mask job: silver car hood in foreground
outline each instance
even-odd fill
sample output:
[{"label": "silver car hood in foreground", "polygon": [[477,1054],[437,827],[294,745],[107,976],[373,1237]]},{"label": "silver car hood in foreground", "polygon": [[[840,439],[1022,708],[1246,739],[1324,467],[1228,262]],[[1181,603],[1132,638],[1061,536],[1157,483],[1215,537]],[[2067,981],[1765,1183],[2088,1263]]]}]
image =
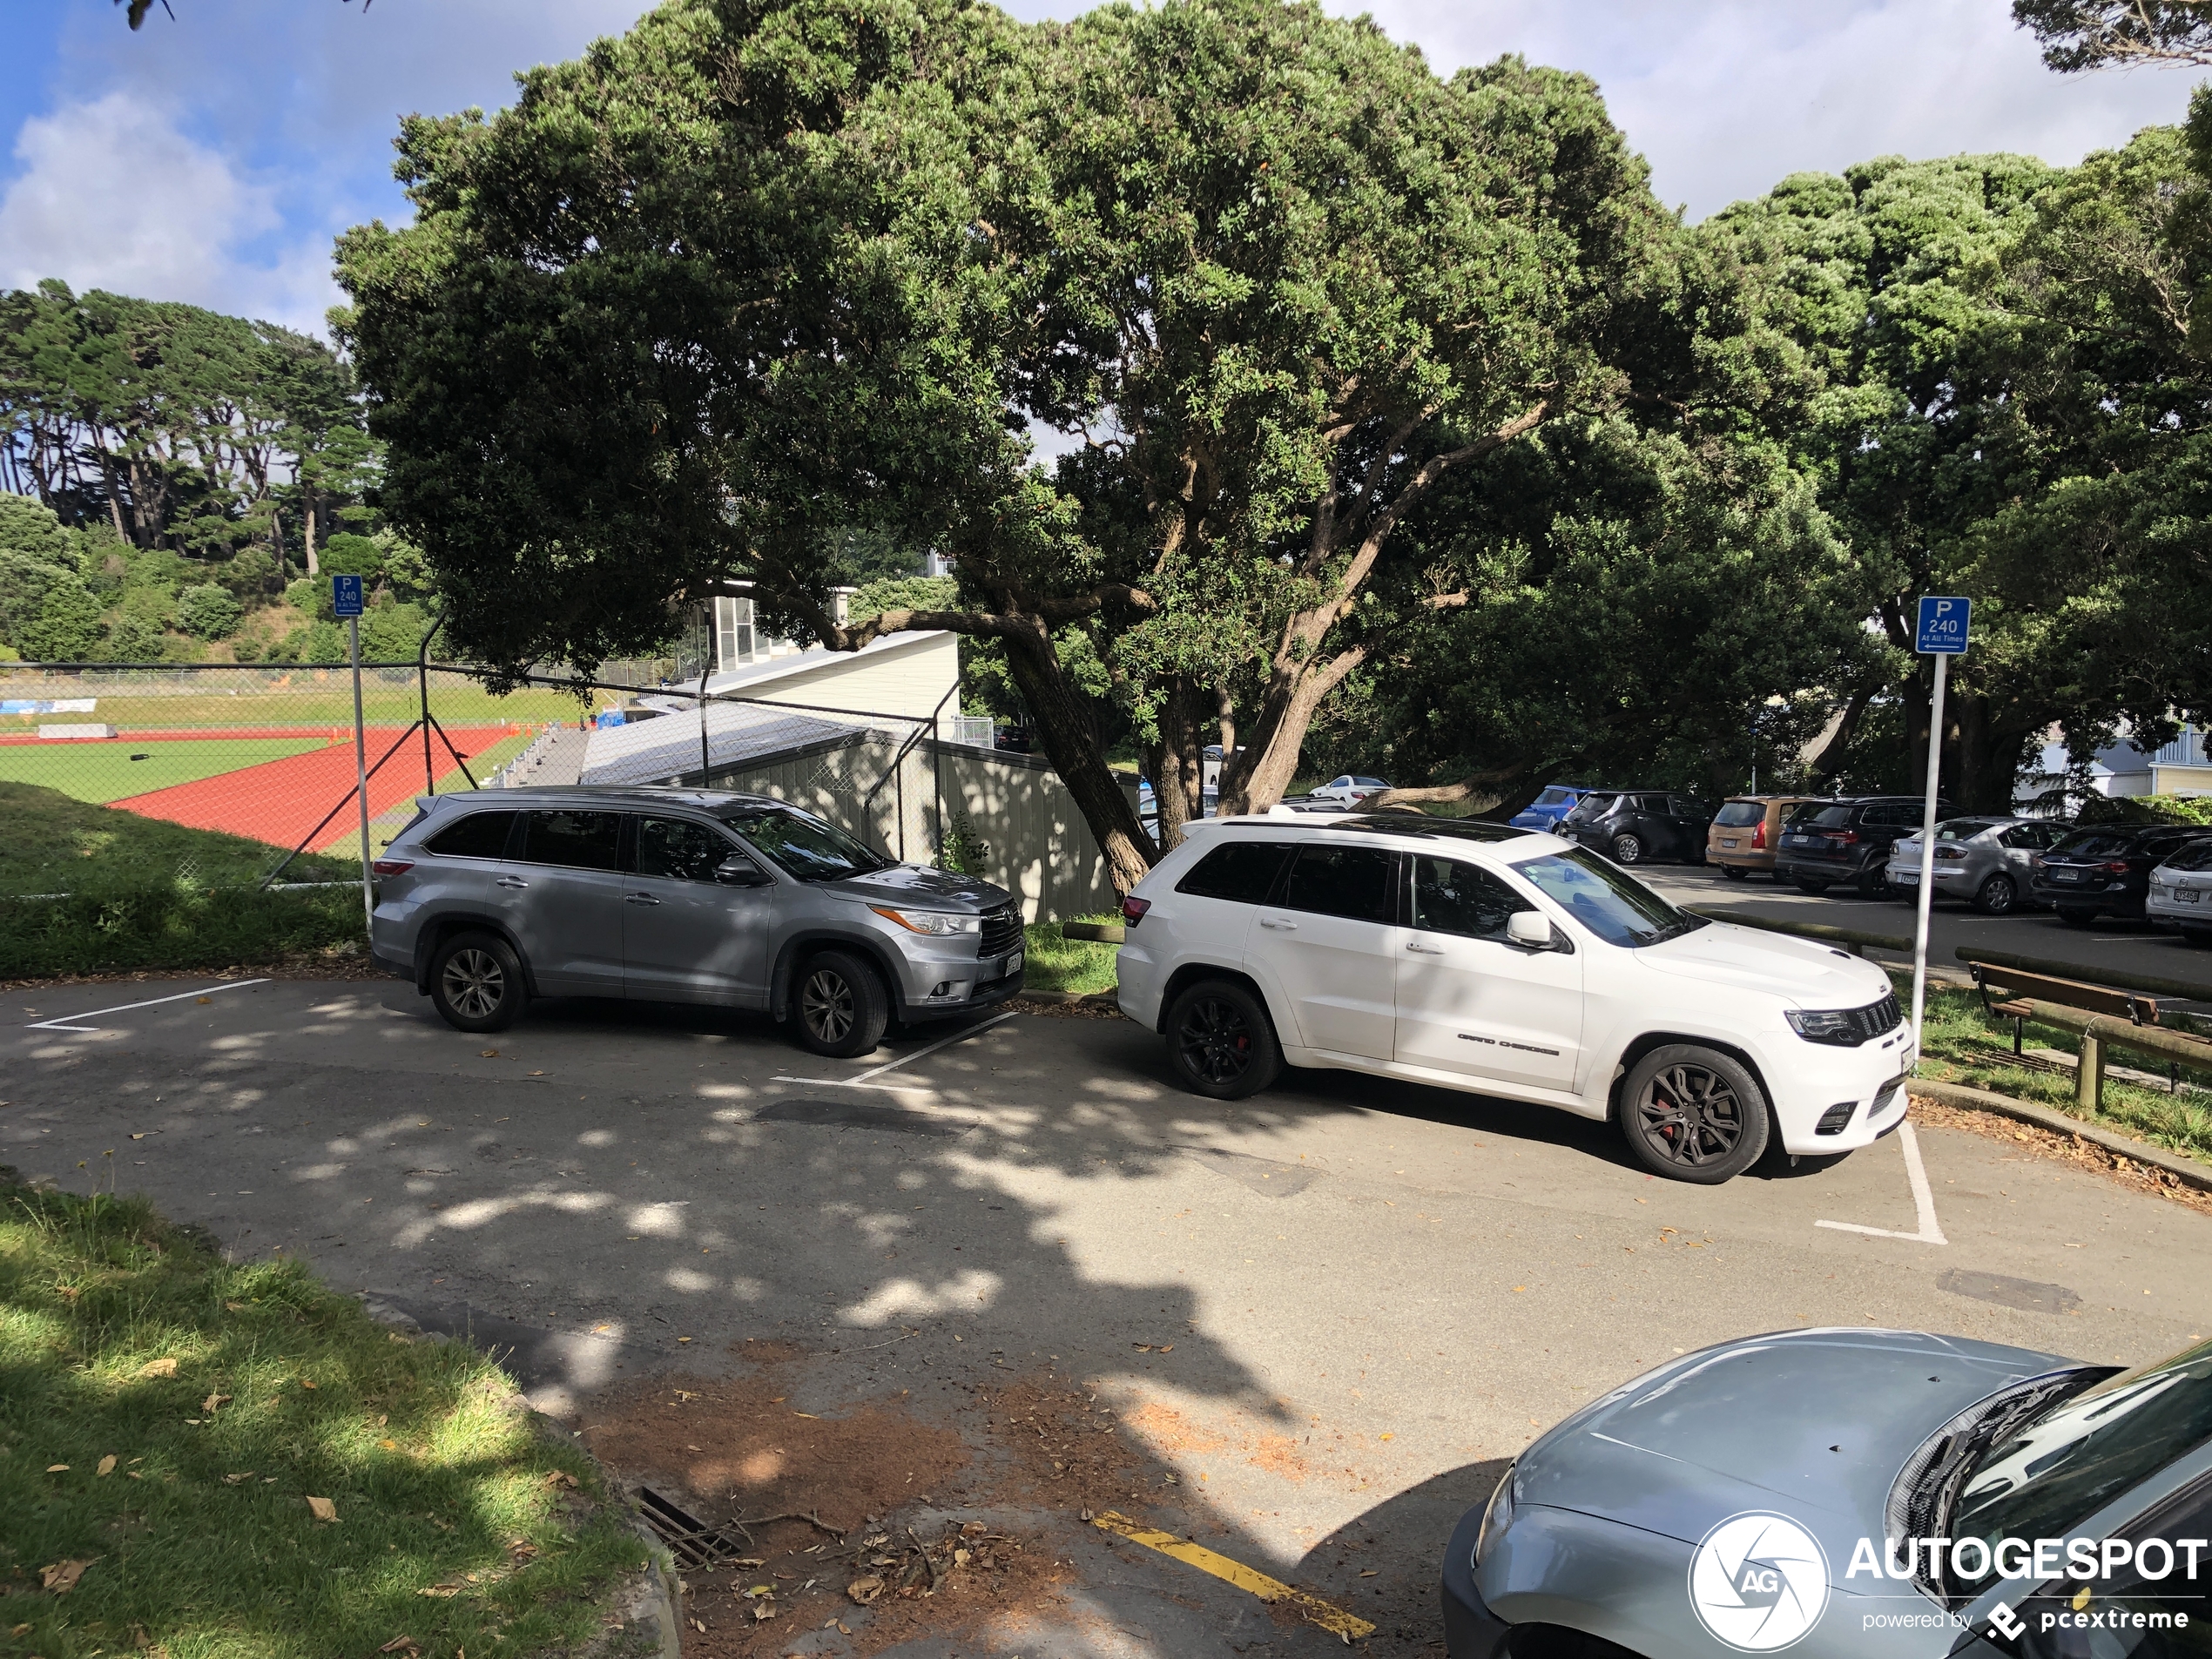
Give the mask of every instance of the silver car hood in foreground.
[{"label": "silver car hood in foreground", "polygon": [[1952,1415],[2014,1382],[2077,1364],[2053,1354],[1918,1332],[1844,1328],[1790,1332],[1731,1343],[1689,1355],[1615,1391],[1538,1439],[1517,1462],[1520,1502],[1582,1512],[1695,1544],[1723,1519],[1746,1510],[1768,1510],[1796,1520],[1821,1541],[1838,1587],[1859,1538],[1883,1539],[1885,1499],[1908,1456]]}]

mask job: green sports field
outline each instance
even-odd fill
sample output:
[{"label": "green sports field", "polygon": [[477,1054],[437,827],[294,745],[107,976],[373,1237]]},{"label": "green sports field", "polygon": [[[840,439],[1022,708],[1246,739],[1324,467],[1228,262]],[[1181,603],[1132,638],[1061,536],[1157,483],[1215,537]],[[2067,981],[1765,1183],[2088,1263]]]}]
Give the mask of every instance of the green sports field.
[{"label": "green sports field", "polygon": [[43,744],[0,744],[0,780],[50,788],[97,806],[328,746],[328,739],[295,737],[203,739],[131,738]]}]

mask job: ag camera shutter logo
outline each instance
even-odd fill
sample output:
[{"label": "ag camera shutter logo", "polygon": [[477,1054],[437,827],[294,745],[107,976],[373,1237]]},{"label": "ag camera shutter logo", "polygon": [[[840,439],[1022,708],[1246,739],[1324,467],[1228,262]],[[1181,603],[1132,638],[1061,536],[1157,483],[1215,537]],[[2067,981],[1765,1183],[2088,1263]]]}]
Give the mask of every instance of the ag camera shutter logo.
[{"label": "ag camera shutter logo", "polygon": [[1691,1605],[1706,1630],[1723,1644],[1743,1653],[1769,1653],[1785,1649],[1809,1634],[1824,1612],[1830,1591],[1825,1553],[1808,1531],[1787,1517],[1763,1512],[1748,1512],[1725,1519],[1708,1533],[1692,1556],[1688,1587]]}]

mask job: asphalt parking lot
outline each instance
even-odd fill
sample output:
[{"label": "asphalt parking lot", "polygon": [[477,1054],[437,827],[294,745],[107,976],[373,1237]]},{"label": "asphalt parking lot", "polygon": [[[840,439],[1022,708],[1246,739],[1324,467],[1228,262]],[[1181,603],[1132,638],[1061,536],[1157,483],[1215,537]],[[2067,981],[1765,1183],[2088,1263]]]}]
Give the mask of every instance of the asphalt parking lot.
[{"label": "asphalt parking lot", "polygon": [[[1717,1190],[1666,1184],[1630,1168],[1608,1129],[1531,1109],[1340,1074],[1298,1073],[1264,1097],[1224,1107],[1177,1089],[1155,1037],[1124,1021],[1008,1015],[964,1033],[922,1032],[855,1062],[813,1060],[750,1016],[582,1001],[543,1003],[521,1027],[489,1038],[451,1032],[400,981],[190,981],[45,988],[7,998],[0,1161],[71,1189],[138,1190],[239,1254],[295,1252],[339,1285],[510,1346],[538,1404],[588,1432],[602,1390],[653,1376],[741,1374],[752,1345],[777,1345],[792,1409],[825,1416],[904,1391],[948,1402],[1023,1376],[1071,1379],[1165,1473],[1121,1506],[1365,1616],[1372,1652],[1434,1652],[1436,1555],[1452,1523],[1538,1429],[1672,1352],[1752,1332],[1806,1325],[1903,1325],[2132,1364],[2212,1329],[2212,1220],[1966,1131],[1920,1128],[1833,1163],[1761,1170]],[[1074,1579],[1051,1652],[1318,1651],[1338,1638],[1261,1616],[1249,1596],[1176,1561],[1077,1529],[1063,1539]],[[760,1652],[840,1651],[835,1629]]]},{"label": "asphalt parking lot", "polygon": [[[2212,953],[2141,922],[2105,919],[2087,928],[2063,924],[2051,911],[2025,909],[2000,917],[1982,916],[1961,903],[1940,903],[1931,907],[1931,966],[1962,972],[1954,952],[1960,946],[2003,951],[2069,966],[2089,976],[2142,976],[2212,986]],[[1908,952],[1915,925],[1915,906],[1908,900],[1865,900],[1841,887],[1811,896],[1761,873],[1730,881],[1717,867],[1667,864],[1639,865],[1636,874],[1679,904],[1718,907],[1774,920],[1810,922],[1904,938]]]}]

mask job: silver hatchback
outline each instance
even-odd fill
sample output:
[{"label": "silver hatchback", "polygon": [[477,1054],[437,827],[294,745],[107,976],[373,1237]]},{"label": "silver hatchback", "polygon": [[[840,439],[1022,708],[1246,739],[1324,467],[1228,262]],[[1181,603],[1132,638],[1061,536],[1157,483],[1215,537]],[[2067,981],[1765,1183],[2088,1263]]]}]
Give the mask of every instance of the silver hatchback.
[{"label": "silver hatchback", "polygon": [[[1984,914],[2003,914],[2040,903],[2033,898],[2032,875],[2036,858],[2071,828],[2067,820],[1994,816],[1947,818],[1937,824],[1932,898],[1962,900]],[[1898,898],[1910,901],[1916,894],[1921,873],[1922,836],[1917,830],[1892,846],[1885,874]]]},{"label": "silver hatchback", "polygon": [[2212,837],[2185,843],[2150,873],[2146,909],[2147,918],[2155,928],[2177,930],[2188,943],[2201,946],[2212,945]]},{"label": "silver hatchback", "polygon": [[714,1004],[767,1012],[813,1052],[843,1058],[872,1051],[894,1018],[910,1022],[970,1013],[1014,996],[1024,981],[1022,918],[1006,891],[966,875],[892,860],[815,815],[770,798],[710,791],[646,787],[503,790],[421,798],[417,815],[379,858],[371,947],[379,963],[411,979],[451,1026],[475,1033],[507,1028],[536,995],[583,995]]}]

